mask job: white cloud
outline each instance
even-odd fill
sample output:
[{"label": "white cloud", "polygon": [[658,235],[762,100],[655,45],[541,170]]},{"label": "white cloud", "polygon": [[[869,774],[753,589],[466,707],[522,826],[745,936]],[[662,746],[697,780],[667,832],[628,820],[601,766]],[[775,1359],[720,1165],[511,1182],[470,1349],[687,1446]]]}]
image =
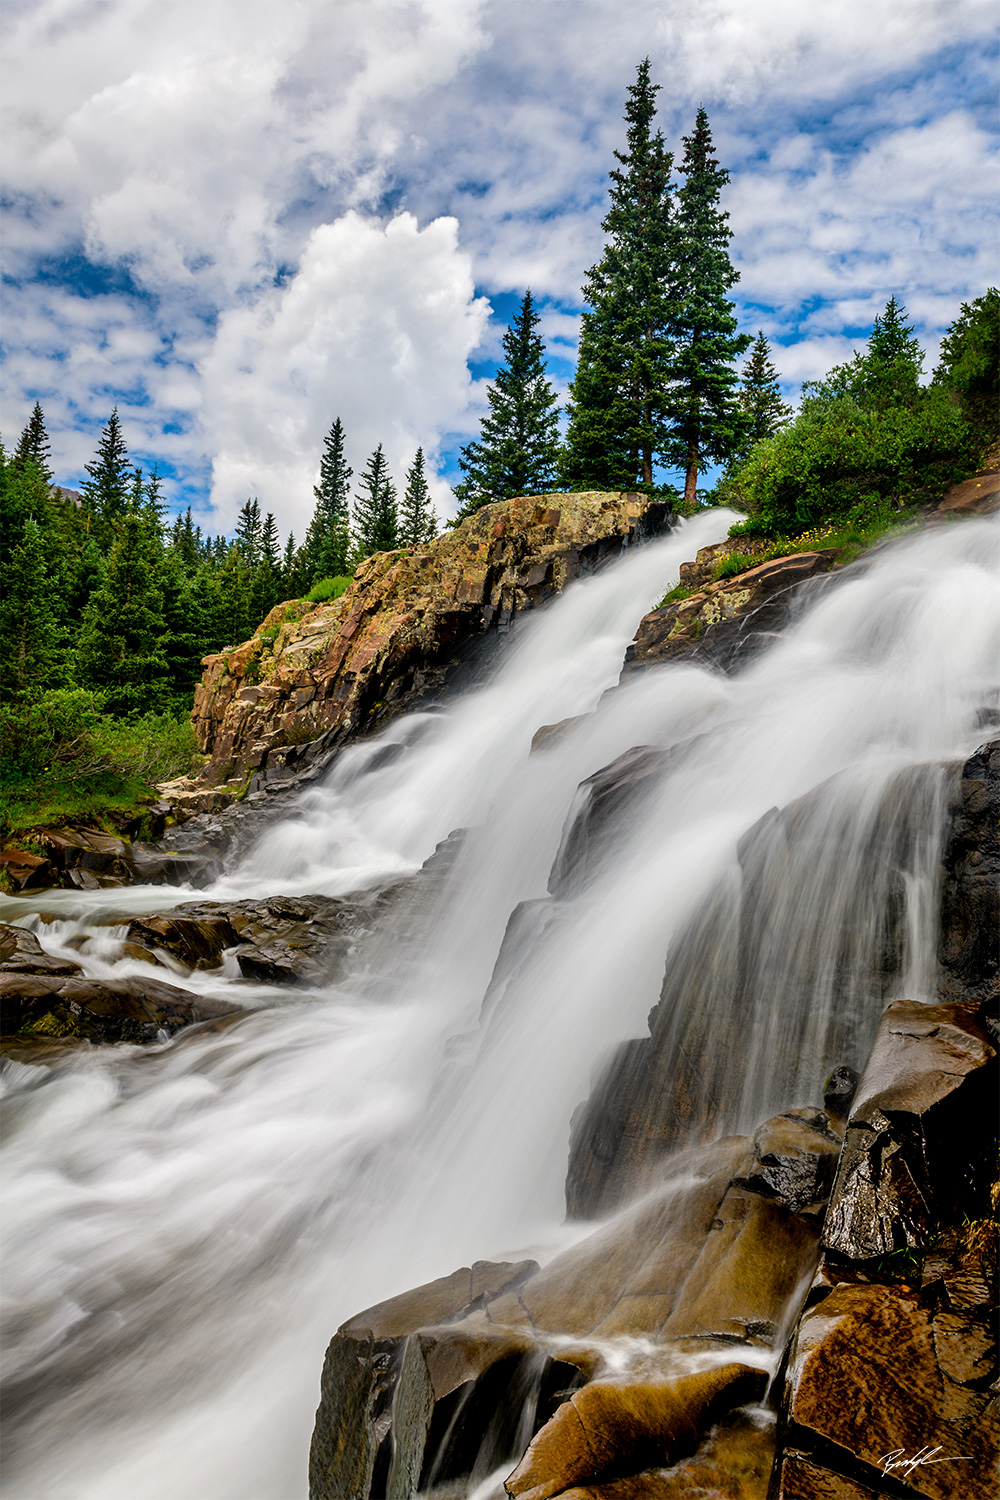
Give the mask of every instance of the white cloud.
[{"label": "white cloud", "polygon": [[213,501],[226,527],[249,494],[255,494],[301,536],[313,509],[313,491],[322,439],[335,415],[345,423],[349,459],[357,472],[380,441],[399,483],[419,444],[435,453],[427,435],[456,427],[469,401],[468,357],[481,338],[490,309],[484,299],[475,299],[470,257],[459,249],[456,221],[442,217],[421,230],[411,214],[398,214],[383,228],[351,210],[334,223],[318,226],[309,237],[297,274],[282,288],[271,289],[251,306],[226,312],[202,368],[202,424],[213,461]]}]

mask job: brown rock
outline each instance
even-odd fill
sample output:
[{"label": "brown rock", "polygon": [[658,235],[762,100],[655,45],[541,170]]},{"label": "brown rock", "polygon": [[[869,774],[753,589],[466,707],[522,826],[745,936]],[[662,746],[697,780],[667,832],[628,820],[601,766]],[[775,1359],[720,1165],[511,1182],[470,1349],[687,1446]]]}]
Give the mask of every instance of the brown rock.
[{"label": "brown rock", "polygon": [[518,1468],[504,1483],[509,1495],[518,1500],[552,1500],[570,1489],[626,1474],[636,1474],[657,1464],[674,1461],[697,1447],[699,1436],[724,1411],[761,1397],[767,1384],[766,1374],[744,1365],[730,1364],[708,1372],[657,1382],[629,1381],[597,1381],[574,1393],[535,1436]]},{"label": "brown rock", "polygon": [[220,966],[224,949],[235,946],[240,938],[226,915],[209,913],[199,916],[186,916],[176,912],[132,919],[128,927],[128,943],[154,953],[158,950],[165,951],[191,969],[210,969]]},{"label": "brown rock", "polygon": [[565,1490],[558,1500],[767,1500],[774,1455],[774,1429],[766,1414],[737,1411],[714,1428],[692,1456],[668,1468],[647,1469],[642,1473]]},{"label": "brown rock", "polygon": [[69,1038],[91,1042],[148,1042],[157,1040],[161,1033],[169,1035],[193,1022],[231,1014],[234,1008],[193,994],[150,977],[100,982],[54,974],[0,974],[3,1033],[41,1041]]},{"label": "brown rock", "polygon": [[777,1500],[883,1500],[884,1492],[846,1478],[823,1467],[803,1454],[789,1452],[783,1457],[778,1478]]},{"label": "brown rock", "polygon": [[11,886],[16,890],[45,888],[52,883],[52,866],[50,861],[17,848],[6,848],[0,852],[0,871],[9,881]]},{"label": "brown rock", "polygon": [[986,515],[994,513],[1000,506],[1000,472],[995,469],[979,472],[974,476],[951,487],[933,514],[938,517]]},{"label": "brown rock", "polygon": [[910,1456],[936,1449],[936,1457],[948,1461],[917,1466],[905,1476],[910,1488],[935,1500],[958,1500],[992,1493],[996,1482],[996,1404],[989,1393],[957,1385],[942,1371],[935,1348],[934,1325],[929,1309],[913,1294],[875,1284],[837,1287],[825,1300],[802,1315],[789,1369],[789,1418],[794,1432],[832,1443],[844,1456],[837,1467],[860,1463],[881,1474],[887,1454]]},{"label": "brown rock", "polygon": [[62,959],[46,954],[36,936],[25,928],[0,924],[0,974],[33,974],[55,976],[71,976],[81,972],[81,965],[72,960]]}]

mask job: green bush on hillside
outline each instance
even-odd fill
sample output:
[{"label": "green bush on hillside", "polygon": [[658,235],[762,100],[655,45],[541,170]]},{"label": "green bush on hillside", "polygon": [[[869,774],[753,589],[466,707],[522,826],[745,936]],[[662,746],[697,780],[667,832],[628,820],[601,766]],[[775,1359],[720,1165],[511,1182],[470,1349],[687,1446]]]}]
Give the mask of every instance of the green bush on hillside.
[{"label": "green bush on hillside", "polygon": [[346,591],[352,581],[350,576],[326,577],[318,581],[305,597],[310,603],[321,603],[336,600]]}]

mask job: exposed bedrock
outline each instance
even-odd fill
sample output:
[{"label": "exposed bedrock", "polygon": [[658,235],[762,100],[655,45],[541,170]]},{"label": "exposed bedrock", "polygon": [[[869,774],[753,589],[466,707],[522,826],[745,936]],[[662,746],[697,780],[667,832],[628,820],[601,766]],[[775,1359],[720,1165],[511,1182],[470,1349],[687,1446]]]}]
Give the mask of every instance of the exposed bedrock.
[{"label": "exposed bedrock", "polygon": [[715,665],[725,670],[748,660],[788,623],[791,611],[802,598],[802,585],[832,570],[838,558],[835,550],[800,553],[766,562],[735,577],[709,582],[713,563],[719,555],[733,548],[731,543],[700,550],[694,563],[681,566],[681,584],[695,585],[698,591],[685,599],[660,606],[643,618],[626,663],[632,670],[670,660],[687,659]]},{"label": "exposed bedrock", "polygon": [[[206,659],[204,679],[196,691],[193,718],[202,750],[212,758],[204,774],[213,784],[279,781],[297,774],[307,745],[326,752],[436,692],[449,682],[478,641],[509,628],[515,615],[537,607],[630,542],[665,529],[672,519],[667,507],[638,494],[592,492],[521,498],[489,505],[427,545],[374,555],[360,565],[349,588],[338,600],[314,606],[293,600],[274,609],[251,641]],[[176,784],[177,797],[199,789]]]}]

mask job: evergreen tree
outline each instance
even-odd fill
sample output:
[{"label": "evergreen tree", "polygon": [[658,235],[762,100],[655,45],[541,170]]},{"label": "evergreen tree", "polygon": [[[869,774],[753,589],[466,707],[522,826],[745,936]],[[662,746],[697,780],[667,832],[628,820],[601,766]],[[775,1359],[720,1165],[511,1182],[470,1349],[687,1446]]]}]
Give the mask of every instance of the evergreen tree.
[{"label": "evergreen tree", "polygon": [[53,606],[53,582],[48,569],[46,537],[35,519],[28,516],[6,566],[2,602],[0,606],[0,660],[3,696],[18,699],[37,692],[51,682],[57,658],[58,635]]},{"label": "evergreen tree", "polygon": [[22,432],[12,461],[16,469],[22,470],[29,461],[33,461],[49,486],[52,482],[52,474],[50,464],[50,446],[41,405],[37,400],[28,422]]},{"label": "evergreen tree", "polygon": [[726,461],[739,450],[745,425],[736,388],[738,379],[734,361],[749,345],[750,337],[738,334],[734,306],[726,295],[739,278],[730,260],[728,216],[720,207],[720,196],[730,177],[713,156],[714,149],[707,113],[700,107],[692,135],[684,138],[684,156],[680,168],[685,180],[679,191],[674,238],[674,265],[670,330],[674,346],[668,372],[669,386],[666,402],[671,431],[665,454],[668,462],[685,470],[685,502],[695,504],[698,472],[709,461]]},{"label": "evergreen tree", "polygon": [[545,372],[543,339],[534,331],[539,321],[529,289],[502,341],[506,363],[500,367],[486,394],[490,412],[482,419],[480,439],[463,448],[458,463],[466,478],[454,488],[461,505],[456,520],[462,519],[486,503],[550,490],[554,483],[559,451],[557,402]]},{"label": "evergreen tree", "polygon": [[16,453],[9,458],[0,450],[0,545],[0,565],[7,567],[13,551],[20,543],[27,520],[32,517],[41,526],[45,526],[52,510],[49,481],[45,472],[30,454],[19,460]]},{"label": "evergreen tree", "polygon": [[320,483],[313,488],[317,506],[304,545],[311,572],[311,583],[326,577],[342,576],[345,572],[350,544],[350,506],[349,481],[353,474],[344,457],[344,432],[339,416],[333,423],[325,439],[320,464]]},{"label": "evergreen tree", "polygon": [[431,541],[438,533],[438,524],[433,509],[426,479],[423,449],[419,446],[412,466],[407,474],[407,482],[399,515],[399,538],[404,545],[413,545]]},{"label": "evergreen tree", "polygon": [[648,57],[639,66],[626,103],[627,151],[614,153],[620,166],[611,171],[610,207],[602,225],[608,238],[602,259],[589,271],[582,293],[587,306],[582,321],[577,371],[570,388],[569,421],[561,471],[561,482],[572,488],[632,489],[639,482],[652,486],[653,468],[665,437],[663,403],[670,351],[668,324],[672,245],[672,155],[666,151],[661,133],[653,131],[658,87],[650,82]]},{"label": "evergreen tree", "polygon": [[400,545],[396,494],[380,444],[372,455],[360,479],[361,489],[356,498],[354,509],[354,535],[358,556],[362,558],[377,552],[394,550]]},{"label": "evergreen tree", "polygon": [[738,457],[744,457],[755,443],[771,436],[792,417],[792,409],[782,400],[778,374],[770,358],[771,350],[765,334],[760,330],[751,346],[750,354],[743,368],[739,397],[745,420],[744,437]]},{"label": "evergreen tree", "polygon": [[955,393],[979,443],[984,443],[996,434],[996,412],[1000,404],[1000,291],[992,286],[981,296],[961,305],[960,315],[948,328],[942,341],[940,360],[931,382]]},{"label": "evergreen tree", "polygon": [[126,513],[133,476],[119,418],[115,407],[102,433],[93,463],[84,466],[89,477],[82,486],[82,496],[98,533],[110,541],[114,526]]},{"label": "evergreen tree", "polygon": [[247,501],[240,511],[235,533],[235,543],[239,550],[245,563],[251,570],[256,567],[260,559],[262,532],[262,525],[258,501],[254,498]]},{"label": "evergreen tree", "polygon": [[892,295],[882,314],[876,317],[865,350],[856,352],[851,360],[834,367],[822,381],[803,382],[803,397],[807,402],[849,399],[869,410],[897,406],[911,407],[918,398],[923,355],[911,326],[907,324],[905,307]]},{"label": "evergreen tree", "polygon": [[107,711],[120,716],[140,712],[162,705],[166,688],[165,667],[159,644],[164,633],[163,596],[160,580],[161,547],[155,523],[144,505],[130,504],[118,524],[99,587],[93,592],[86,606],[77,647],[78,672],[82,683],[107,691]]}]

